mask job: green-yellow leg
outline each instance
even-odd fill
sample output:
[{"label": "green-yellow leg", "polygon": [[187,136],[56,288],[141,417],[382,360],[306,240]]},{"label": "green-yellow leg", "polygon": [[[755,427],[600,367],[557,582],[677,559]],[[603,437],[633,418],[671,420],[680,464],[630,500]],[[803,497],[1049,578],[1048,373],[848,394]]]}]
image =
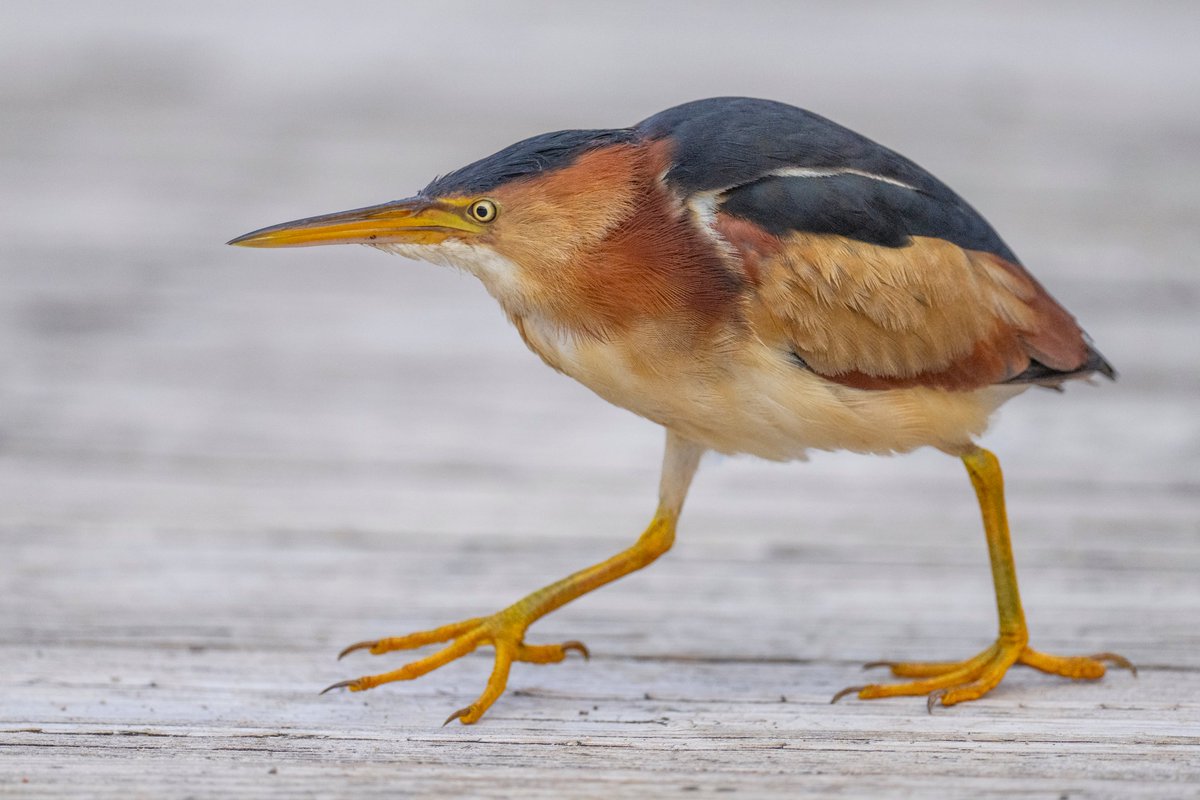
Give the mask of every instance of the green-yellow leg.
[{"label": "green-yellow leg", "polygon": [[339,688],[361,691],[393,681],[414,679],[475,650],[480,645],[492,645],[495,650],[494,667],[484,691],[474,703],[453,713],[445,722],[457,719],[466,724],[475,723],[504,692],[512,662],[519,661],[542,664],[561,662],[572,649],[588,657],[586,646],[576,641],[544,645],[531,645],[524,642],[525,631],[533,622],[582,595],[648,565],[669,549],[674,541],[677,520],[690,483],[703,452],[701,448],[668,432],[657,513],[649,526],[634,545],[609,559],[584,569],[534,592],[510,606],[490,616],[480,617],[409,635],[356,643],[342,651],[339,657],[363,648],[374,654],[417,648],[430,644],[450,642],[438,652],[393,671],[334,684],[323,691]]},{"label": "green-yellow leg", "polygon": [[852,692],[862,699],[907,695],[927,695],[930,710],[939,701],[946,706],[979,698],[996,686],[1013,664],[1024,664],[1045,672],[1075,679],[1098,679],[1106,673],[1105,661],[1137,672],[1127,658],[1111,653],[1066,657],[1050,655],[1028,647],[1028,633],[1019,595],[1004,501],[1002,473],[997,458],[984,448],[974,448],[962,457],[976,493],[982,514],[994,582],[999,618],[999,636],[994,644],[970,659],[960,662],[872,662],[866,667],[887,666],[895,676],[918,679],[909,682],[848,687],[834,695],[833,702]]}]

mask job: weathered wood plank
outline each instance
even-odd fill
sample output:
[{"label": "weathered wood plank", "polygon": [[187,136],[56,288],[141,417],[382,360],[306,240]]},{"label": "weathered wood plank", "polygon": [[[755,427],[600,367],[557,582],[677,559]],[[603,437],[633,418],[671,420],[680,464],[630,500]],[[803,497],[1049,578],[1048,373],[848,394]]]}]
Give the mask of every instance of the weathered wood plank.
[{"label": "weathered wood plank", "polygon": [[[1200,797],[1200,281],[1195,270],[1200,187],[1185,167],[1200,130],[1200,52],[1189,7],[1085,3],[964,10],[925,3],[861,6],[658,4],[631,17],[610,4],[572,5],[569,12],[507,4],[406,6],[399,26],[394,2],[360,0],[353,15],[332,5],[174,6],[127,0],[88,7],[12,6],[0,28],[0,622],[0,797],[450,797],[871,796]],[[541,129],[631,122],[680,99],[735,91],[778,97],[830,115],[915,157],[978,205],[1123,373],[1119,384],[1029,394],[1007,407],[986,442],[1004,458],[1022,589],[1035,643],[1051,652],[1123,651],[1142,671],[1078,685],[1018,669],[984,700],[928,715],[919,699],[827,704],[873,658],[963,657],[988,643],[995,615],[978,516],[961,466],[933,452],[892,460],[821,454],[805,465],[710,458],[697,480],[674,551],[658,564],[539,621],[530,638],[587,640],[593,661],[514,669],[511,690],[475,728],[437,725],[478,693],[490,662],[482,652],[415,682],[359,695],[315,695],[326,683],[399,663],[399,657],[332,659],[342,644],[481,614],[629,543],[652,508],[662,434],[547,370],[525,350],[479,285],[454,274],[361,250],[238,254],[220,242],[258,224],[398,197],[448,168]],[[414,93],[408,81],[450,63],[464,79]]]},{"label": "weathered wood plank", "polygon": [[[444,714],[472,698],[490,665],[481,654],[419,681],[362,695],[316,697],[317,686],[396,659],[330,659],[338,644],[358,637],[428,625],[499,604],[526,585],[565,570],[603,542],[361,531],[345,535],[298,532],[97,536],[95,532],[44,531],[21,549],[25,582],[3,587],[3,596],[24,598],[19,624],[0,629],[0,658],[9,688],[0,735],[8,768],[36,777],[35,796],[96,780],[114,795],[141,784],[108,762],[114,757],[138,759],[165,791],[182,790],[210,769],[213,757],[229,767],[205,791],[290,793],[319,778],[331,793],[342,779],[369,793],[385,793],[400,779],[416,794],[455,791],[499,797],[530,780],[530,796],[561,796],[565,780],[591,783],[580,793],[714,791],[722,785],[784,795],[800,776],[841,775],[804,782],[832,794],[920,788],[932,770],[969,792],[1025,791],[1046,783],[1087,792],[1153,796],[1168,782],[1200,780],[1200,636],[1187,618],[1175,629],[1161,622],[1189,596],[1200,553],[1194,540],[1172,551],[1180,583],[1161,587],[1162,565],[1133,563],[1113,577],[1107,563],[1056,565],[1056,550],[1036,550],[1027,577],[1074,588],[1071,592],[1032,592],[1031,614],[1046,646],[1093,649],[1111,645],[1144,662],[1140,678],[1115,673],[1100,684],[1073,684],[1017,672],[995,694],[971,706],[926,716],[918,700],[827,705],[833,691],[862,677],[856,662],[877,655],[955,655],[985,643],[990,622],[985,576],[954,563],[964,551],[904,542],[886,559],[849,543],[821,551],[819,535],[756,554],[726,537],[700,536],[662,564],[561,612],[535,628],[539,637],[583,636],[595,650],[593,662],[516,669],[511,693],[480,727],[467,731],[435,727]],[[476,770],[503,769],[504,779],[491,786]],[[452,575],[461,593],[438,588]]]}]

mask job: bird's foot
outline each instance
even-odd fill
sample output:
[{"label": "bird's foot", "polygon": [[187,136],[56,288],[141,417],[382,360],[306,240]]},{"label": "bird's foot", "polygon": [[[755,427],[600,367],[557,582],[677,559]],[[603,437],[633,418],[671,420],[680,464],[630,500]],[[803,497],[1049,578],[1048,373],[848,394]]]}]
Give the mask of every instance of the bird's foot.
[{"label": "bird's foot", "polygon": [[992,646],[970,659],[960,662],[902,662],[882,661],[867,663],[864,668],[886,666],[894,676],[917,679],[907,682],[892,684],[874,684],[849,687],[838,692],[830,702],[834,702],[849,694],[856,694],[860,700],[897,696],[928,695],[927,707],[931,711],[937,703],[947,706],[980,698],[999,684],[1012,664],[1023,664],[1044,672],[1078,680],[1093,680],[1101,678],[1106,673],[1106,662],[1130,670],[1136,676],[1136,667],[1122,656],[1112,653],[1065,657],[1051,655],[1029,648],[1023,639],[1001,636]]},{"label": "bird's foot", "polygon": [[589,658],[588,649],[579,641],[570,641],[559,644],[531,645],[522,641],[530,621],[517,609],[511,607],[489,617],[476,618],[405,636],[359,642],[344,649],[339,655],[339,659],[354,651],[365,650],[377,655],[397,650],[407,650],[449,641],[447,646],[428,657],[411,662],[396,670],[336,683],[323,690],[322,694],[337,688],[362,691],[393,681],[412,680],[465,655],[482,645],[492,645],[495,650],[495,663],[485,689],[474,703],[455,712],[446,720],[446,724],[455,719],[465,724],[475,723],[504,691],[511,665],[514,661],[544,664],[561,662],[568,652],[574,650]]}]

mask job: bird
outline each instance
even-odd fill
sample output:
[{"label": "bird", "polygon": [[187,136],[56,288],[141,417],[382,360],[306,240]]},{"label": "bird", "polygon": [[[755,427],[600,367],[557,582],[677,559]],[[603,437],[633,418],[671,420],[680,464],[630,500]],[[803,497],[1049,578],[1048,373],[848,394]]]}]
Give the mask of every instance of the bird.
[{"label": "bird", "polygon": [[1137,670],[1115,652],[1060,657],[1032,648],[1020,600],[999,459],[976,442],[999,406],[1034,386],[1060,390],[1065,382],[1117,374],[1070,313],[1038,282],[980,213],[937,178],[908,158],[822,116],[786,103],[745,97],[716,97],[679,104],[625,128],[564,130],[532,136],[437,178],[410,198],[268,226],[228,242],[254,249],[355,243],[465,271],[480,279],[529,348],[547,364],[611,402],[663,427],[666,435],[657,508],[647,528],[628,549],[531,593],[503,610],[429,630],[351,644],[338,657],[364,650],[376,655],[438,644],[440,650],[393,670],[336,683],[326,689],[361,690],[422,676],[485,645],[494,648],[494,666],[480,696],[445,720],[473,724],[503,695],[513,662],[547,664],[590,651],[580,642],[526,643],[527,627],[567,603],[648,565],[670,549],[692,479],[706,451],[790,462],[814,450],[889,455],[930,447],[962,460],[980,508],[993,578],[999,625],[994,644],[964,661],[872,661],[902,680],[851,686],[832,697],[926,696],[927,709],[978,699],[994,688],[1015,663],[1071,679],[1100,679],[1109,665]]}]

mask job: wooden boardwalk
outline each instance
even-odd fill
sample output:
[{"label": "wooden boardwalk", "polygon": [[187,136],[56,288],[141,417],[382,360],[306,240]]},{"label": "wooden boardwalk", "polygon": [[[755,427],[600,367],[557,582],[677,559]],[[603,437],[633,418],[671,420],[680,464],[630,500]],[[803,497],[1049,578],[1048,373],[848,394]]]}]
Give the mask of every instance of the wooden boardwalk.
[{"label": "wooden boardwalk", "polygon": [[[732,22],[714,5],[664,6],[630,30],[629,10],[431,9],[367,3],[353,21],[324,6],[258,5],[250,12],[120,2],[59,13],[40,5],[16,6],[0,30],[0,683],[0,797],[695,797],[699,796],[1200,797],[1200,186],[1193,175],[1200,125],[1196,13],[1187,4],[1150,6],[1127,19],[1120,5],[1006,6],[1005,16],[948,18],[945,5],[868,6],[879,27],[856,25],[867,12],[760,3]],[[531,629],[531,641],[586,640],[594,658],[513,669],[509,692],[476,727],[439,724],[478,693],[491,664],[486,650],[413,683],[318,697],[322,685],[399,664],[399,656],[332,658],[344,644],[482,614],[631,542],[652,512],[662,433],[542,367],[473,280],[363,249],[241,253],[220,242],[261,224],[403,196],[433,175],[521,136],[549,128],[627,123],[678,100],[731,92],[767,95],[813,107],[911,154],[978,204],[1123,373],[1118,384],[1028,394],[1007,407],[986,442],[1005,462],[1022,590],[1035,644],[1053,652],[1121,651],[1141,668],[1079,685],[1018,669],[984,700],[926,715],[922,699],[827,703],[872,658],[966,657],[991,641],[995,623],[985,549],[968,480],[955,460],[930,452],[890,460],[821,453],[805,465],[711,458],[700,468],[675,549],[657,564],[553,614]],[[843,39],[795,49],[797,27],[854,32]],[[463,50],[462,82],[446,72],[448,46]],[[430,74],[448,82],[431,98]]]}]

